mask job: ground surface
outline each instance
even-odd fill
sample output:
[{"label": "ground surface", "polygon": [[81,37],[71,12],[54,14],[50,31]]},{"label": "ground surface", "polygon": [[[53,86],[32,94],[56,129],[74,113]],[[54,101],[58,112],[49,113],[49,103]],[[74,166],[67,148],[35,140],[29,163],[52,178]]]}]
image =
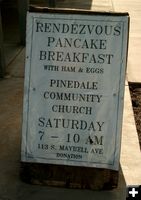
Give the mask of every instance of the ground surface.
[{"label": "ground surface", "polygon": [[135,121],[138,134],[139,138],[140,146],[141,149],[141,82],[140,84],[134,83],[136,84],[131,83],[130,86],[130,92],[132,100],[132,104],[134,113]]}]

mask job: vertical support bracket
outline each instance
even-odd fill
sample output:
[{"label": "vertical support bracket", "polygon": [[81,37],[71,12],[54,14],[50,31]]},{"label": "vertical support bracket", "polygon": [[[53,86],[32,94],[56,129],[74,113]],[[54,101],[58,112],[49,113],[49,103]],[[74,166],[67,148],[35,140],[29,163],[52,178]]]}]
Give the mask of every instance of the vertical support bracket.
[{"label": "vertical support bracket", "polygon": [[18,0],[18,6],[19,14],[19,18],[20,34],[20,41],[22,45],[25,45],[26,31],[26,14],[29,8],[29,0]]}]

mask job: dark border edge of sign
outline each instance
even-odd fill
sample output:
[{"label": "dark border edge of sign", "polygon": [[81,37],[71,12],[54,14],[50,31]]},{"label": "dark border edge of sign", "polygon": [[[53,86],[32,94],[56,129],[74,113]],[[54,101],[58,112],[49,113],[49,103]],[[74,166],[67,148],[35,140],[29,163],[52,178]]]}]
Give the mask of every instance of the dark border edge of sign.
[{"label": "dark border edge of sign", "polygon": [[46,13],[51,13],[66,14],[82,14],[87,15],[85,14],[92,15],[104,15],[108,16],[106,15],[117,16],[129,16],[129,13],[127,12],[123,12],[107,11],[96,11],[90,10],[78,9],[74,9],[64,8],[66,9],[60,8],[53,8],[45,7],[41,7],[33,6],[33,5],[29,7],[29,12],[33,12]]},{"label": "dark border edge of sign", "polygon": [[[28,149],[27,151],[28,147],[27,149],[28,145],[27,147],[28,141],[28,135],[29,125],[28,127],[29,121],[29,103],[30,93],[31,79],[31,67],[32,53],[32,48],[33,50],[32,46],[32,42],[31,41],[30,50],[29,56],[30,54],[29,58],[30,60],[29,75],[28,89],[27,100],[28,98],[27,111],[27,120],[26,124],[27,122],[26,129],[26,146],[25,153],[27,157],[28,153]],[[31,18],[32,24],[32,30],[30,38],[31,36],[31,40],[33,40],[33,31],[34,23],[33,22],[34,18],[33,17]]]},{"label": "dark border edge of sign", "polygon": [[[20,177],[22,181],[27,183],[29,184],[40,185],[57,187],[70,188],[80,189],[101,190],[111,190],[115,188],[117,188],[118,184],[119,175],[119,171],[115,170],[100,168],[92,168],[80,166],[66,166],[50,164],[37,163],[33,163],[23,162],[22,160],[21,164],[20,173]],[[74,176],[70,176],[73,172]]]}]

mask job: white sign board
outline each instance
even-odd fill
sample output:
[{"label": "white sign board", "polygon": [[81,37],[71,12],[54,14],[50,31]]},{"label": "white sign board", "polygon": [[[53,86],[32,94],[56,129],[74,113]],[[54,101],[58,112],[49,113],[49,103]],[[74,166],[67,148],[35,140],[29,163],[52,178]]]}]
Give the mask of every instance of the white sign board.
[{"label": "white sign board", "polygon": [[27,162],[32,162],[80,166],[114,169],[118,170],[120,151],[123,104],[123,100],[127,50],[128,34],[128,15],[107,15],[101,14],[97,15],[93,14],[70,14],[50,13],[46,14],[34,13],[28,13],[27,18],[26,53],[25,85],[24,96],[23,122],[22,139],[22,161]]}]

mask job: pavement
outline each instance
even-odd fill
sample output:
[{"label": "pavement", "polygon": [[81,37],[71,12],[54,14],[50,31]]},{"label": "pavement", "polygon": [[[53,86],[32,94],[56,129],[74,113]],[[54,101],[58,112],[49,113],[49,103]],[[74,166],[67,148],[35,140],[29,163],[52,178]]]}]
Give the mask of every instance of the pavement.
[{"label": "pavement", "polygon": [[[126,189],[127,185],[136,185],[141,184],[141,157],[139,143],[133,113],[128,85],[128,81],[133,82],[141,82],[141,75],[139,78],[139,55],[141,46],[140,43],[141,31],[139,19],[141,16],[141,2],[138,0],[133,1],[129,0],[125,1],[117,0],[105,0],[97,1],[99,0],[87,1],[81,0],[81,7],[109,11],[107,10],[128,11],[131,17],[130,39],[129,40],[130,42],[127,71],[127,80],[125,87],[124,110],[123,116],[122,139],[121,151],[120,166],[119,181],[118,188],[111,191],[96,191],[72,189],[58,188],[27,184],[21,181],[20,176],[20,172],[21,132],[22,116],[23,94],[24,70],[25,49],[17,44],[19,43],[15,40],[12,43],[8,42],[5,45],[6,49],[7,74],[5,79],[0,80],[0,109],[1,113],[0,118],[0,127],[1,125],[0,134],[1,137],[0,144],[0,200],[67,200],[78,199],[87,200],[125,200],[126,196]],[[69,7],[69,2],[65,5],[66,1],[60,1],[60,5]],[[80,7],[80,3],[75,5],[71,3],[71,5]]]}]

